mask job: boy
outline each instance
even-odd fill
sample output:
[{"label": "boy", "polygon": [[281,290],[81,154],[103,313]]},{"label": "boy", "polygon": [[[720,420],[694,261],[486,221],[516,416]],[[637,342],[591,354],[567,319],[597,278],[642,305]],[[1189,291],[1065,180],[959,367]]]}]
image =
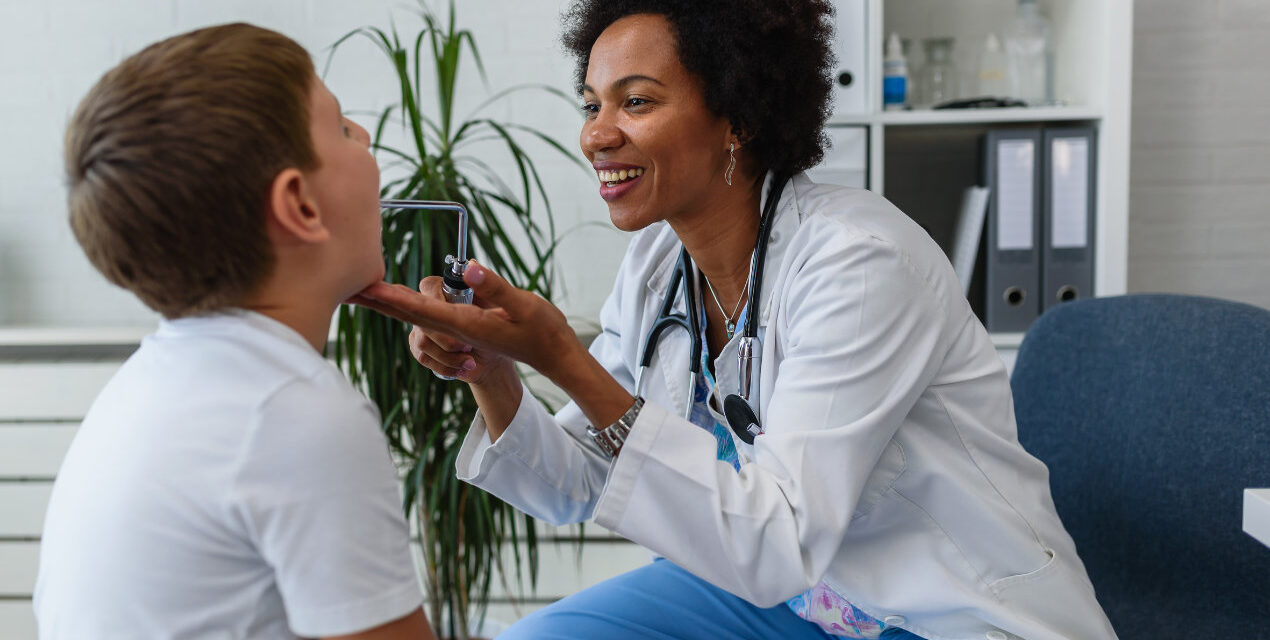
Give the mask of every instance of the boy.
[{"label": "boy", "polygon": [[374,407],[322,355],[332,313],[341,302],[382,277],[378,173],[365,130],[342,116],[337,100],[317,77],[305,49],[282,35],[243,23],[197,30],[152,45],[108,72],[83,100],[67,132],[66,151],[71,227],[90,260],[110,281],[131,291],[165,318],[105,387],[82,424],[56,481],[46,520],[34,603],[42,637],[433,638],[424,616],[396,479]]}]

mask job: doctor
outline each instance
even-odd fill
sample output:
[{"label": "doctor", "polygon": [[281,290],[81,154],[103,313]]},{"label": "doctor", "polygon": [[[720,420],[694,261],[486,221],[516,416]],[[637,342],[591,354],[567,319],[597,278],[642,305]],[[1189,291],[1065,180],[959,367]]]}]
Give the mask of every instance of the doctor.
[{"label": "doctor", "polygon": [[[813,183],[802,172],[821,159],[830,92],[829,4],[820,0],[670,1],[577,0],[566,17],[565,47],[576,57],[584,121],[580,139],[615,227],[634,234],[601,317],[602,334],[585,350],[557,308],[475,264],[466,271],[476,305],[445,305],[438,277],[423,281],[419,293],[398,285],[376,284],[355,301],[414,324],[409,347],[424,367],[468,382],[481,408],[457,461],[458,476],[553,524],[593,520],[665,557],[540,610],[506,632],[509,638],[619,637],[750,638],[894,637],[1056,640],[1115,637],[1049,497],[1047,469],[1018,445],[1007,374],[982,325],[975,318],[942,251],[919,226],[874,192]],[[762,361],[751,403],[764,432],[748,444],[727,427],[723,399],[741,388],[737,353],[748,317],[754,317]],[[573,402],[553,416],[523,388],[512,362],[531,365],[568,393]],[[651,330],[668,295],[674,312],[699,315],[697,336],[674,326],[660,334],[637,390],[636,381]],[[750,279],[755,250],[767,243],[761,278]],[[673,282],[682,247],[689,256],[686,282]],[[691,375],[694,342],[701,345],[701,375]],[[763,210],[772,215],[769,237],[759,237]]]}]

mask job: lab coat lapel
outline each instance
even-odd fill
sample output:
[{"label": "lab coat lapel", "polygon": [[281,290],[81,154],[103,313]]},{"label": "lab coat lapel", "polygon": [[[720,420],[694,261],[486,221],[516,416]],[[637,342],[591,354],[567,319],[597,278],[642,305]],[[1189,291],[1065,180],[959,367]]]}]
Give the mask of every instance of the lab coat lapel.
[{"label": "lab coat lapel", "polygon": [[[759,300],[752,312],[758,313],[757,330],[761,346],[761,377],[755,390],[757,401],[750,403],[761,423],[766,414],[764,409],[770,395],[776,364],[774,339],[769,327],[777,300],[781,298],[777,290],[785,281],[785,272],[789,269],[785,262],[791,243],[801,223],[802,215],[797,196],[811,185],[805,174],[799,173],[792,177],[783,190],[775,213],[765,258]],[[737,365],[738,338],[734,338],[722,351],[716,363],[717,378],[725,394],[739,389],[739,371]],[[763,193],[766,199],[773,175],[770,172]],[[752,445],[737,445],[750,456]]]},{"label": "lab coat lapel", "polygon": [[[798,203],[798,193],[809,188],[809,180],[803,172],[791,177],[782,192],[776,212],[766,254],[760,293],[758,326],[762,328],[768,325],[776,295],[777,286],[780,282],[785,267],[783,263],[791,241],[801,222],[801,212]],[[764,206],[771,184],[773,174],[769,173],[763,192]]]},{"label": "lab coat lapel", "polygon": [[691,348],[690,337],[686,331],[677,328],[677,330],[664,332],[650,368],[661,369],[665,396],[673,407],[677,415],[684,416],[691,401],[687,387],[691,378],[690,360]]},{"label": "lab coat lapel", "polygon": [[[645,388],[641,390],[647,399],[661,402],[679,415],[684,415],[690,402],[687,387],[690,377],[689,363],[691,343],[687,331],[677,326],[662,332],[643,383]],[[646,340],[649,331],[656,319],[679,256],[681,245],[676,241],[672,249],[663,256],[649,275],[645,298],[642,334]],[[673,311],[681,315],[686,312],[683,290],[677,291]]]}]

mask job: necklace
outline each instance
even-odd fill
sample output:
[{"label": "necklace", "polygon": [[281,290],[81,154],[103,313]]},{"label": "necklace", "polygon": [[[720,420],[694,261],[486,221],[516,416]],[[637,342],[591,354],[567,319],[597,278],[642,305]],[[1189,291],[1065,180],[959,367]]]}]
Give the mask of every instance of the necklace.
[{"label": "necklace", "polygon": [[735,330],[735,323],[733,320],[740,308],[742,301],[744,301],[749,285],[748,278],[744,288],[731,314],[726,312],[708,278],[701,274],[704,279],[711,294],[725,320],[726,335],[729,340],[733,337]]}]

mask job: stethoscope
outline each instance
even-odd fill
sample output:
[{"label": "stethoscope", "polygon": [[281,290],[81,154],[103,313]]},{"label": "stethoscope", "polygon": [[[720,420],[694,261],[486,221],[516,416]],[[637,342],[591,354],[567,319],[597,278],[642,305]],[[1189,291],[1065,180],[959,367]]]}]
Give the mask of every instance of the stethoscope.
[{"label": "stethoscope", "polygon": [[[744,327],[738,345],[739,392],[725,397],[724,413],[731,429],[745,444],[751,444],[763,431],[754,407],[758,405],[758,387],[762,345],[757,333],[758,315],[754,308],[755,301],[760,299],[762,275],[773,220],[778,202],[789,176],[774,174],[761,217],[756,246],[752,256],[747,288],[749,296],[746,306]],[[635,384],[637,396],[641,394],[643,377],[650,364],[659,339],[667,328],[681,327],[687,331],[691,339],[689,384],[687,397],[691,399],[701,372],[702,354],[701,323],[697,306],[697,295],[691,258],[686,248],[682,248],[657,315],[647,335],[641,356]],[[685,313],[673,312],[676,295],[681,289],[684,293]],[[692,405],[689,401],[684,418],[691,416]]]}]

